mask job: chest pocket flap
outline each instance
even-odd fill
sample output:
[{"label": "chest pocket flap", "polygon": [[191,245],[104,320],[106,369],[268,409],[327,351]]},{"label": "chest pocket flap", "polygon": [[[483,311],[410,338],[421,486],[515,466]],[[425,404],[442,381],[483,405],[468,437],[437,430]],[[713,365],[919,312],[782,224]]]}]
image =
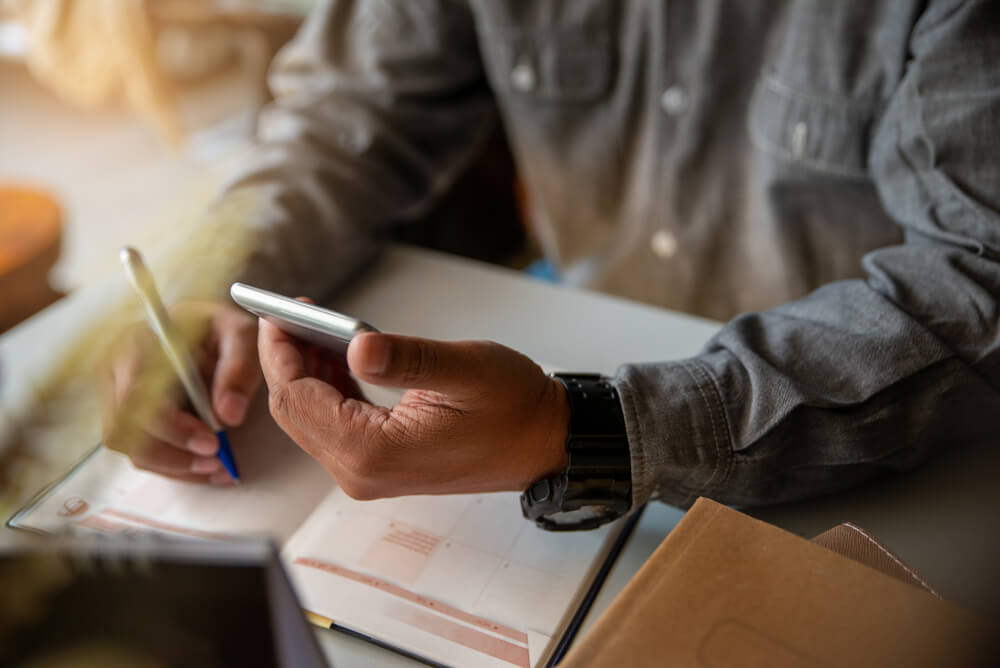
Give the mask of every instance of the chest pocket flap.
[{"label": "chest pocket flap", "polygon": [[769,74],[761,80],[754,93],[748,120],[751,139],[758,148],[773,156],[807,168],[843,177],[863,179],[868,178],[868,155],[870,140],[876,117],[876,109],[870,104],[833,96],[799,90],[785,84]]}]

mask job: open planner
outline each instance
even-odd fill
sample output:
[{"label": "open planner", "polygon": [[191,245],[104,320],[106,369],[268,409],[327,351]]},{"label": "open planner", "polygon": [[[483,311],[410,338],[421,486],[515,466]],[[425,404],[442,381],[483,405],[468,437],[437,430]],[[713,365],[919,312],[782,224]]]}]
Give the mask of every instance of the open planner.
[{"label": "open planner", "polygon": [[[66,476],[41,493],[7,522],[11,527],[47,532],[76,531],[108,534],[146,532],[226,542],[239,536],[266,535],[277,541],[302,604],[312,618],[437,664],[504,668],[545,666],[558,656],[624,540],[624,520],[591,532],[547,533],[522,518],[516,493],[422,496],[358,502],[343,493],[326,471],[284,435],[271,419],[263,401],[257,401],[245,426],[230,434],[243,484],[229,489],[177,482],[134,469],[126,456],[99,446]],[[369,397],[391,405],[384,391],[366,386]]]}]

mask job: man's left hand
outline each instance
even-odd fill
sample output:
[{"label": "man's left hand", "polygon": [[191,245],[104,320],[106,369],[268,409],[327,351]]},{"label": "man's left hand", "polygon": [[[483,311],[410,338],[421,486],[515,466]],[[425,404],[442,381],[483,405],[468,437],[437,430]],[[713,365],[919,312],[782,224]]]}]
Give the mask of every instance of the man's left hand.
[{"label": "man's left hand", "polygon": [[329,471],[348,495],[360,500],[403,495],[521,490],[536,480],[564,469],[568,462],[564,446],[570,412],[564,388],[524,355],[496,343],[483,341],[446,342],[380,333],[361,333],[351,341],[346,360],[355,377],[371,384],[408,390],[392,409],[365,402],[344,373],[324,374],[330,382],[318,378],[309,366],[316,353],[267,322],[261,321],[258,342],[259,354],[268,389],[270,411],[282,430]]}]

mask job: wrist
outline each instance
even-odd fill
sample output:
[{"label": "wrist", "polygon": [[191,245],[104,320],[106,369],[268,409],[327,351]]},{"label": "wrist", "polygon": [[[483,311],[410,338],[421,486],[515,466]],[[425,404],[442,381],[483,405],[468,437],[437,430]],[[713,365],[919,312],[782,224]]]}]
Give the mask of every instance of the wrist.
[{"label": "wrist", "polygon": [[543,529],[558,531],[596,528],[625,514],[631,505],[631,464],[623,408],[616,390],[609,378],[593,373],[557,373],[552,377],[563,386],[563,396],[568,407],[568,423],[564,436],[565,466],[533,482],[521,495],[522,514]]},{"label": "wrist", "polygon": [[565,388],[561,382],[551,377],[545,377],[547,384],[540,410],[540,415],[543,426],[542,431],[543,437],[539,439],[536,451],[538,456],[527,476],[518,487],[522,489],[536,480],[559,473],[567,468],[569,461],[566,445],[570,420],[570,407]]}]

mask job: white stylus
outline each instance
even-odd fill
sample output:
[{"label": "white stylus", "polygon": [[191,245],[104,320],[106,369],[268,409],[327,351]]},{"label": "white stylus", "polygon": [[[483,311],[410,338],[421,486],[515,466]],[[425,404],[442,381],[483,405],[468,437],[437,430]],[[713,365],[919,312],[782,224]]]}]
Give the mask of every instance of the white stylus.
[{"label": "white stylus", "polygon": [[214,414],[208,392],[193,358],[173,324],[156,288],[155,283],[139,252],[134,248],[126,246],[120,250],[120,260],[131,283],[143,304],[150,324],[170,362],[177,374],[198,416],[216,433],[219,443],[218,457],[234,480],[238,481],[237,469],[225,430]]}]

